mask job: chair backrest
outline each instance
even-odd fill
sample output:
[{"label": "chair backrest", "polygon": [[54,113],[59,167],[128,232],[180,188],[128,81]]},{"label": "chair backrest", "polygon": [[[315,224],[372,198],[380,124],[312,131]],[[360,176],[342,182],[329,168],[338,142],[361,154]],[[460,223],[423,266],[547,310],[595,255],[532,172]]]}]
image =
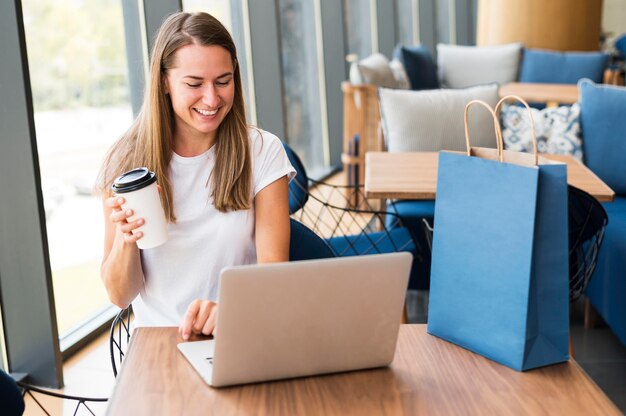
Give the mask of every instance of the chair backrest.
[{"label": "chair backrest", "polygon": [[290,183],[289,186],[289,212],[292,214],[302,208],[306,203],[308,199],[308,178],[303,164],[295,152],[285,143],[283,143],[284,148],[290,161],[290,162],[296,171],[296,175]]},{"label": "chair backrest", "polygon": [[608,216],[601,203],[588,193],[572,186],[568,186],[568,210],[569,232],[569,249],[570,277],[569,281],[570,293],[570,302],[576,301],[585,290],[593,274],[597,261],[598,255],[603,239],[605,230],[608,223]]},{"label": "chair backrest", "polygon": [[626,119],[624,115],[626,107],[626,87],[596,84],[588,80],[582,80],[579,84],[580,121],[585,165],[589,168],[618,195],[626,195],[626,167],[623,156],[626,152]]},{"label": "chair backrest", "polygon": [[[302,192],[306,193],[307,203],[294,212],[290,207],[292,233],[291,234],[290,260],[297,260],[332,257],[338,257],[407,251],[415,255],[419,246],[411,231],[404,226],[399,216],[392,212],[381,210],[377,201],[370,201],[364,196],[363,186],[333,184],[306,178],[306,172],[302,177],[308,186],[300,185],[291,181],[289,191],[292,198]],[[305,172],[297,155],[285,145],[295,170]]]},{"label": "chair backrest", "polygon": [[520,82],[537,83],[551,83],[576,84],[581,78],[588,78],[598,83],[602,82],[605,69],[608,67],[609,55],[603,52],[566,52],[532,49],[528,48],[524,50],[520,73]]},{"label": "chair backrest", "polygon": [[112,322],[110,330],[109,339],[110,354],[112,370],[116,378],[118,371],[125,354],[125,352],[130,341],[131,333],[130,325],[132,314],[132,305],[127,308],[120,310]]},{"label": "chair backrest", "polygon": [[[65,394],[45,388],[39,387],[23,381],[18,381],[17,384],[22,391],[22,397],[28,395],[32,400],[25,401],[25,414],[33,414],[33,411],[29,408],[37,406],[44,414],[49,415],[54,414],[52,410],[62,408],[68,411],[73,407],[72,415],[83,414],[89,414],[94,415],[99,414],[103,414],[109,397],[88,397]],[[0,400],[0,409],[3,415],[12,413],[5,413],[4,403]],[[56,403],[52,398],[63,400],[63,404]],[[84,408],[84,413],[79,413],[81,408]],[[48,397],[43,400],[43,397]]]},{"label": "chair backrest", "polygon": [[303,224],[291,218],[290,221],[291,228],[290,239],[290,247],[289,260],[293,261],[315,259],[335,257],[335,254],[329,245],[324,240]]}]

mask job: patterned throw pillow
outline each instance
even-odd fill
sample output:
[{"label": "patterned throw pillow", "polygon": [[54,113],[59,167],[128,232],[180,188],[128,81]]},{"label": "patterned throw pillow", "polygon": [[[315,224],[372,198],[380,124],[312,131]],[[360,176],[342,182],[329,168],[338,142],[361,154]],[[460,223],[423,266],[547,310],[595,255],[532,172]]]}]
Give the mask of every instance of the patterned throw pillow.
[{"label": "patterned throw pillow", "polygon": [[[560,154],[571,155],[582,161],[583,155],[580,122],[579,124],[580,110],[580,104],[576,103],[571,106],[563,106],[539,110],[531,108],[533,120],[535,125],[539,153]],[[523,152],[532,152],[532,130],[527,109],[522,106],[504,104],[501,113],[502,132],[505,149]]]}]

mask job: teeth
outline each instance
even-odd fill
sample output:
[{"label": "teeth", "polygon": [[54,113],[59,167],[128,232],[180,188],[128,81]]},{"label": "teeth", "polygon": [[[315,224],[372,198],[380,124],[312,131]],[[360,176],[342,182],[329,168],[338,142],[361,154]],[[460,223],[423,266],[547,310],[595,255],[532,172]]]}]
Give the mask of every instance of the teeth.
[{"label": "teeth", "polygon": [[212,111],[196,108],[195,110],[201,114],[207,116],[211,116],[216,114],[218,110],[217,109]]}]

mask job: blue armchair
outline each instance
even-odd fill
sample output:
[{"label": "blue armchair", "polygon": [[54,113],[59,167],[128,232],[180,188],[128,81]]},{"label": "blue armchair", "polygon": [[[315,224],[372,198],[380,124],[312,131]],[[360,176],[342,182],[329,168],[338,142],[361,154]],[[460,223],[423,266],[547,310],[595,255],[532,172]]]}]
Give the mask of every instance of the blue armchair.
[{"label": "blue armchair", "polygon": [[320,237],[302,223],[291,218],[290,223],[291,227],[289,260],[294,261],[316,259],[335,257],[335,253],[325,240]]},{"label": "blue armchair", "polygon": [[[395,213],[380,210],[364,197],[362,187],[332,185],[308,178],[304,166],[295,152],[286,143],[284,146],[288,156],[297,173],[296,178],[289,183],[289,203],[291,216],[307,227],[315,234],[320,235],[336,257],[364,255],[405,251],[413,254],[415,258],[408,288],[414,288],[423,277],[415,265],[421,261],[417,256],[418,246],[410,230],[402,224],[401,220]],[[299,245],[298,239],[292,237],[292,244]]]},{"label": "blue armchair", "polygon": [[626,166],[623,161],[626,150],[626,87],[597,85],[587,79],[579,82],[584,155],[586,165],[616,192],[615,201],[603,204],[609,219],[594,275],[589,284],[586,293],[591,303],[621,341],[626,345]]}]

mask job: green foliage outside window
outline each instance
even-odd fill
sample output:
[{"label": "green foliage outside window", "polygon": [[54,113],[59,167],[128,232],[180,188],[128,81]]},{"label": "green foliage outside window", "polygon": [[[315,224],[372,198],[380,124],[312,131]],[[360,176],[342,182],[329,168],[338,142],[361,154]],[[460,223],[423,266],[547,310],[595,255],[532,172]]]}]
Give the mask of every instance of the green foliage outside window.
[{"label": "green foliage outside window", "polygon": [[41,111],[85,107],[113,106],[128,103],[127,71],[124,44],[123,15],[119,0],[23,0],[23,9],[32,88],[35,111]]}]

